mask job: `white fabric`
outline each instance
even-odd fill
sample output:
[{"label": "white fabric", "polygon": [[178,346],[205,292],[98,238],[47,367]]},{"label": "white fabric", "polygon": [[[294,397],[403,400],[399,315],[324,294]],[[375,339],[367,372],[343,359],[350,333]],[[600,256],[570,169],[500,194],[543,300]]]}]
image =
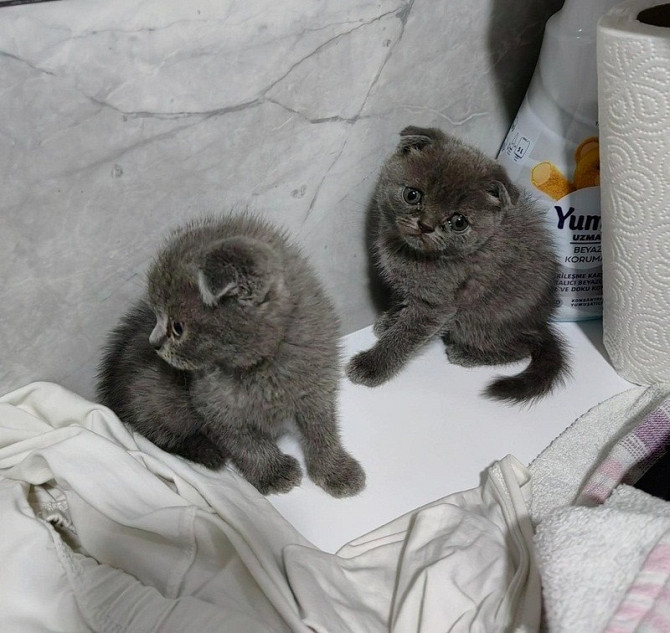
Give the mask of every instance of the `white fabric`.
[{"label": "white fabric", "polygon": [[348,632],[536,631],[539,621],[539,581],[531,550],[532,531],[527,506],[529,491],[527,471],[510,456],[489,468],[481,488],[455,494],[398,519],[345,546],[336,556],[319,551],[296,532],[255,489],[230,470],[214,473],[159,450],[143,438],[129,433],[111,412],[52,384],[35,382],[0,399],[0,514],[2,521],[0,592],[0,632],[21,633],[52,631],[122,633],[207,631],[252,633],[289,631]]}]

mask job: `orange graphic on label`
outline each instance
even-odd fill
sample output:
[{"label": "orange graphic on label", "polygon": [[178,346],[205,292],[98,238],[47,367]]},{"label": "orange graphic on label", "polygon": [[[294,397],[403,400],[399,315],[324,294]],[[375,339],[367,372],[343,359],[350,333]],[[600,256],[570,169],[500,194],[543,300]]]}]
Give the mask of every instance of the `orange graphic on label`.
[{"label": "orange graphic on label", "polygon": [[599,142],[597,137],[589,137],[580,144],[575,152],[575,161],[576,165],[573,177],[573,184],[575,189],[580,189],[595,186],[599,186],[600,178]]},{"label": "orange graphic on label", "polygon": [[599,143],[598,137],[589,137],[580,143],[575,152],[575,168],[571,182],[552,162],[544,161],[537,164],[531,169],[531,182],[536,188],[555,200],[559,200],[573,191],[589,187],[599,186],[600,179]]},{"label": "orange graphic on label", "polygon": [[574,190],[568,180],[558,169],[552,162],[544,161],[534,166],[531,171],[531,183],[538,189],[555,200],[559,200]]}]

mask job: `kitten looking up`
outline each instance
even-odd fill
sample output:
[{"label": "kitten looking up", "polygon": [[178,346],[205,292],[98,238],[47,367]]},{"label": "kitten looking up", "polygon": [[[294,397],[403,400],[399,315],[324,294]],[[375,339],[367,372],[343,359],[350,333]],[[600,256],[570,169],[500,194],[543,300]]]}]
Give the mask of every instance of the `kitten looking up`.
[{"label": "kitten looking up", "polygon": [[372,209],[375,229],[372,255],[381,275],[393,294],[394,305],[377,319],[374,329],[379,338],[373,348],[355,355],[346,369],[351,381],[374,387],[390,379],[421,346],[436,335],[442,337],[450,362],[466,366],[503,364],[531,356],[528,368],[516,376],[499,378],[486,388],[487,396],[513,402],[528,401],[546,394],[567,375],[566,347],[548,322],[554,312],[557,259],[542,218],[527,194],[519,191],[508,178],[503,168],[478,150],[436,129],[404,128],[397,151],[384,163],[376,188]]},{"label": "kitten looking up", "polygon": [[310,478],[333,496],[354,495],[364,487],[364,470],[341,446],[336,416],[336,399],[340,380],[339,325],[335,310],[307,262],[285,236],[263,221],[247,214],[204,219],[173,232],[149,271],[147,296],[134,307],[113,332],[99,370],[98,399],[115,411],[119,418],[165,450],[217,469],[229,458],[245,478],[264,494],[288,491],[302,479],[298,461],[280,451],[275,441],[287,428],[287,422],[295,422]]}]

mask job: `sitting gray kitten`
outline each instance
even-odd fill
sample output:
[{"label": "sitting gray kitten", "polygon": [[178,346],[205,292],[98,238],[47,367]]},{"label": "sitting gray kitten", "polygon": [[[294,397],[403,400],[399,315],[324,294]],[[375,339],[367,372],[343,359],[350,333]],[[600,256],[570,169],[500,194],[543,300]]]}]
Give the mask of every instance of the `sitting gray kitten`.
[{"label": "sitting gray kitten", "polygon": [[550,391],[567,373],[565,346],[548,323],[555,309],[557,258],[541,216],[526,193],[522,193],[511,183],[502,167],[474,148],[437,130],[409,127],[403,130],[397,152],[385,162],[377,185],[372,208],[375,226],[372,254],[383,279],[393,292],[396,304],[377,319],[374,329],[379,338],[374,347],[355,356],[346,369],[351,381],[373,387],[390,379],[422,345],[435,336],[442,336],[450,362],[466,366],[509,363],[530,356],[530,366],[517,376],[500,378],[487,387],[486,394],[497,399],[519,402],[539,397]]},{"label": "sitting gray kitten", "polygon": [[307,262],[287,239],[265,222],[247,214],[196,221],[173,233],[149,270],[147,298],[134,307],[113,332],[99,370],[98,399],[117,413],[119,418],[160,447],[212,468],[221,467],[228,458],[262,494],[285,492],[300,482],[302,474],[297,460],[281,452],[275,442],[292,421],[298,429],[309,477],[335,497],[357,494],[364,487],[365,475],[359,464],[341,446],[336,417],[336,401],[340,376],[337,315]]}]

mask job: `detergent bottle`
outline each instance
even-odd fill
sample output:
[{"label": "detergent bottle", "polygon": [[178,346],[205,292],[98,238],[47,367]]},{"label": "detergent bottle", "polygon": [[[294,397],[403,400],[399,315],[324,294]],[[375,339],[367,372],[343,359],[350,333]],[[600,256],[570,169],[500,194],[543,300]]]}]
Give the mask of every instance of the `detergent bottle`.
[{"label": "detergent bottle", "polygon": [[548,20],[538,62],[526,96],[498,154],[498,160],[506,169],[512,181],[530,191],[535,198],[550,227],[559,257],[560,267],[557,276],[557,320],[574,321],[600,317],[602,313],[602,281],[600,217],[599,159],[596,54],[596,27],[599,17],[621,0],[566,0],[563,7]]}]

